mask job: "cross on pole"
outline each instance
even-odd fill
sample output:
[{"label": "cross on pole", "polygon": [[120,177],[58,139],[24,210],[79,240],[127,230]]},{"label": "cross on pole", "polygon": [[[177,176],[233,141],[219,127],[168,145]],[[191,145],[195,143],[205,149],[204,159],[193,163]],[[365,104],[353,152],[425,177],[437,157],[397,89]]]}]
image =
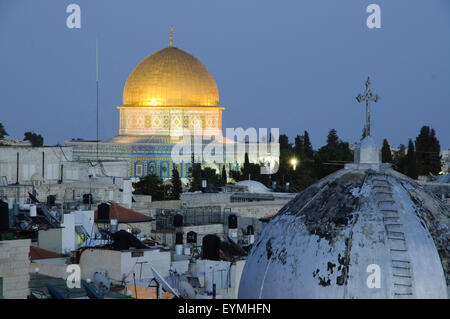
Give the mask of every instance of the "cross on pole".
[{"label": "cross on pole", "polygon": [[366,116],[365,133],[365,137],[370,136],[370,103],[371,101],[376,102],[380,99],[379,98],[378,94],[373,94],[370,89],[371,81],[370,83],[370,78],[369,76],[365,84],[366,88],[364,94],[359,94],[356,98],[359,103],[363,101],[367,102],[366,103]]}]

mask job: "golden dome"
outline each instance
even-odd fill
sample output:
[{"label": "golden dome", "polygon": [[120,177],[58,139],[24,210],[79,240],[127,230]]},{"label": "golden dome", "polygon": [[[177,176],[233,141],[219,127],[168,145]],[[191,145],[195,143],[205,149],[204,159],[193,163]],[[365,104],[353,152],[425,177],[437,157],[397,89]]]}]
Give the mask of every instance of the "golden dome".
[{"label": "golden dome", "polygon": [[170,46],[151,54],[136,66],[129,76],[125,85],[123,93],[123,106],[218,106],[219,100],[218,88],[214,79],[206,67],[196,58],[184,51],[175,47]]}]

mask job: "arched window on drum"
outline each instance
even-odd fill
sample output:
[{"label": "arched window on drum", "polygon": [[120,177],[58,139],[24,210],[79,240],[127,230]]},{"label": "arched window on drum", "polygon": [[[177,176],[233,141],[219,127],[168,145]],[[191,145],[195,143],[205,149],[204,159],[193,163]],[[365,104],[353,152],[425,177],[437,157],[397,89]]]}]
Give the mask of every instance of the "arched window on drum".
[{"label": "arched window on drum", "polygon": [[137,161],[135,164],[135,176],[138,177],[142,177],[143,175],[143,163],[141,161]]}]

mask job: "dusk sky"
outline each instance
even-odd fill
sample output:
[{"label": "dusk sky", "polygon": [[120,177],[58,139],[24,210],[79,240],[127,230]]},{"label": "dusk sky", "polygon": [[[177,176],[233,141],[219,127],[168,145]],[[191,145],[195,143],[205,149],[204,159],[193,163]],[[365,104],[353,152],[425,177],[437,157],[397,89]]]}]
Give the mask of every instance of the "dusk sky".
[{"label": "dusk sky", "polygon": [[[364,83],[370,74],[373,92],[382,97],[372,108],[372,134],[380,144],[385,137],[395,146],[417,136],[422,125],[428,125],[435,129],[443,150],[450,147],[450,0],[319,0],[273,1],[251,0],[240,1],[190,0],[177,1],[157,0],[88,0],[0,0],[0,119],[10,136],[21,139],[27,130],[42,134],[46,144],[62,143],[73,138],[96,139],[95,42],[99,40],[100,114],[100,139],[105,140],[119,134],[119,112],[116,107],[122,104],[122,90],[129,74],[140,61],[150,54],[169,45],[169,26],[174,25],[174,46],[186,51],[202,61],[214,77],[219,88],[220,104],[226,108],[223,114],[223,127],[276,127],[292,139],[307,129],[315,149],[325,144],[328,131],[334,127],[342,139],[351,142],[359,140],[364,125],[365,107],[354,98],[364,91]],[[68,29],[66,8],[71,2],[81,6],[81,29]],[[381,29],[368,29],[366,8],[371,2],[381,6]]]}]

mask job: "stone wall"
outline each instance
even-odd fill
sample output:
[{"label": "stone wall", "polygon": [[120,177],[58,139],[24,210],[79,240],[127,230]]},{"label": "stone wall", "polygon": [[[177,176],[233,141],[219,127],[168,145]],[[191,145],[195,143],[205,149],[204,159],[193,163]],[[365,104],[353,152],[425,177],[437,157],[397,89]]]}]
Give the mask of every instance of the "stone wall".
[{"label": "stone wall", "polygon": [[170,251],[164,251],[157,249],[137,249],[124,251],[120,251],[105,249],[94,249],[90,248],[83,251],[81,255],[79,264],[81,269],[81,275],[82,279],[93,279],[95,272],[106,274],[114,283],[118,283],[124,280],[128,283],[132,283],[134,271],[137,280],[141,274],[141,264],[138,262],[145,262],[142,266],[142,278],[154,278],[149,265],[153,266],[162,276],[168,276],[170,265]]},{"label": "stone wall", "polygon": [[224,229],[224,225],[222,224],[209,224],[209,225],[187,226],[186,226],[182,228],[183,234],[183,243],[186,244],[186,234],[191,231],[193,231],[197,233],[197,246],[201,246],[202,244],[203,237],[209,234],[215,234],[219,236],[219,237],[223,239],[225,234]]},{"label": "stone wall", "polygon": [[[61,165],[68,161],[72,161],[72,148],[66,147],[2,147],[2,151],[0,157],[0,176],[4,176],[10,185],[17,182],[17,168],[19,172],[19,183],[27,183],[34,177],[38,177],[43,180],[54,182],[57,182],[61,177]],[[17,154],[18,154],[19,167],[17,167]]]},{"label": "stone wall", "polygon": [[[223,239],[225,234],[225,226],[222,224],[207,224],[209,225],[186,226],[182,227],[183,239],[183,244],[186,244],[186,236],[188,232],[193,231],[197,233],[197,246],[202,246],[202,241],[204,236],[210,234],[215,234],[219,236],[219,237]],[[153,231],[152,235],[157,241],[161,243],[167,247],[174,247],[175,243],[175,230],[169,230],[167,231]]]},{"label": "stone wall", "polygon": [[236,213],[240,216],[245,217],[251,217],[259,219],[260,218],[275,215],[283,206],[287,204],[290,199],[289,197],[285,200],[272,201],[260,202],[253,202],[235,203],[231,203],[226,207],[231,209],[232,212]]},{"label": "stone wall", "polygon": [[127,231],[129,227],[132,228],[137,228],[141,230],[141,232],[136,236],[140,237],[147,236],[147,237],[151,235],[152,229],[152,227],[151,222],[141,222],[139,223],[119,223],[118,226],[118,230],[123,230]]},{"label": "stone wall", "polygon": [[2,280],[2,291],[0,292],[0,296],[6,299],[26,299],[29,294],[29,267],[30,263],[29,258],[29,254],[31,239],[22,239],[20,240],[14,240],[0,241],[0,277]]},{"label": "stone wall", "polygon": [[34,261],[30,263],[29,270],[30,273],[38,272],[40,274],[58,278],[67,279],[68,275],[70,274],[67,270],[66,258],[51,258],[47,259],[39,259]]}]

